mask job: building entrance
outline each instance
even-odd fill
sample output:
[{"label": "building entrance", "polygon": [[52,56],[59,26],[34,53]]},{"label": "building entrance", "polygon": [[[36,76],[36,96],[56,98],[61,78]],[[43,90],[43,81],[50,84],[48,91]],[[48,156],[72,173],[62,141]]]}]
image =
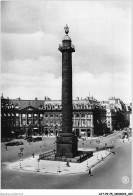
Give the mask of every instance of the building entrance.
[{"label": "building entrance", "polygon": [[87,129],[87,137],[90,137],[91,130],[89,129]]},{"label": "building entrance", "polygon": [[76,136],[79,137],[79,129],[76,129]]}]

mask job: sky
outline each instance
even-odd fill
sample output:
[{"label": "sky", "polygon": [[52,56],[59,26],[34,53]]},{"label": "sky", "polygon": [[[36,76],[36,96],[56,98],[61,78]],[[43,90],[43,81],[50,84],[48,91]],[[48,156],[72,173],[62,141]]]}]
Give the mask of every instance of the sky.
[{"label": "sky", "polygon": [[110,0],[104,1],[100,0],[96,1],[85,0],[69,1],[56,1],[36,0],[29,1],[19,0],[17,1],[2,1],[1,4],[1,91],[5,97],[27,99],[42,99],[46,96],[54,100],[61,99],[62,65],[62,55],[58,49],[59,43],[60,45],[65,34],[64,27],[67,24],[69,28],[69,35],[75,48],[75,53],[72,54],[73,80],[73,99],[76,99],[76,97],[85,98],[90,95],[101,101],[106,100],[110,97],[117,97],[121,99],[126,103],[130,103],[132,99],[131,88],[132,73],[131,66],[131,49],[132,37],[131,30],[132,6],[132,1],[128,0]]}]

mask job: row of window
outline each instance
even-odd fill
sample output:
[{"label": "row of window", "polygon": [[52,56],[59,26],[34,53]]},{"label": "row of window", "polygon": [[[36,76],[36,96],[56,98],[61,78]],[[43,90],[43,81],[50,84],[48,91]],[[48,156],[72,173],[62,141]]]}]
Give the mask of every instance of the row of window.
[{"label": "row of window", "polygon": [[[82,120],[81,122],[77,120],[75,121],[73,121],[73,126],[76,127],[88,127],[92,126],[92,122],[88,120],[84,121],[86,120]],[[24,125],[26,124],[30,124],[33,122],[31,120],[25,121],[27,120],[22,120],[22,122],[20,122]],[[33,124],[38,124],[38,122],[36,121],[34,121]],[[46,122],[42,122],[44,121],[41,122],[42,125],[46,123]],[[47,123],[47,124],[51,123],[51,126],[53,122],[47,122]],[[59,122],[57,123],[59,124],[61,123]],[[56,125],[56,122],[54,122],[55,123]]]},{"label": "row of window", "polygon": [[9,109],[14,108],[18,109],[20,107],[18,106],[10,105],[6,104],[4,105],[5,104],[1,104],[1,107],[4,108]]},{"label": "row of window", "polygon": [[[42,116],[47,117],[60,117],[63,115],[61,114],[43,114],[45,115],[41,114],[40,113],[40,117],[44,117]],[[90,114],[80,114],[76,113],[78,114],[73,114],[73,117],[83,117],[90,118],[93,116]],[[18,113],[14,114],[13,113],[9,113],[5,114],[4,112],[3,116],[14,116],[18,117],[20,115]],[[22,118],[25,118],[26,116],[26,114],[22,114]],[[28,117],[31,118],[32,116],[32,114],[28,114]],[[33,114],[34,117],[37,117],[37,114]]]},{"label": "row of window", "polygon": [[[49,109],[62,109],[62,106],[60,105],[47,105],[43,106],[41,105],[40,104],[39,109],[44,109],[48,110]],[[88,109],[93,108],[93,105],[82,105],[76,104],[78,105],[73,105],[73,109]],[[5,104],[1,104],[1,107],[4,108],[11,109],[9,108],[14,108],[18,109],[19,107],[17,104],[16,106],[12,104],[13,105]]]},{"label": "row of window", "polygon": [[11,117],[15,116],[18,117],[20,115],[18,113],[14,114],[15,113],[5,113],[0,115],[6,117]]},{"label": "row of window", "polygon": [[92,126],[92,121],[90,120],[80,120],[82,121],[78,120],[75,120],[74,122],[74,126],[83,127],[88,127]]}]

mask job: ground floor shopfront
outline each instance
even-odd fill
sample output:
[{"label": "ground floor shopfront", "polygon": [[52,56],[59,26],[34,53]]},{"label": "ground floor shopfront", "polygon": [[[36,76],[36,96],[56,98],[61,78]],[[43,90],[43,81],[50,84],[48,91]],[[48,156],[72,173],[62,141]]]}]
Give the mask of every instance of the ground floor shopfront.
[{"label": "ground floor shopfront", "polygon": [[77,127],[75,129],[74,127],[74,132],[76,136],[81,137],[93,137],[94,135],[94,129],[91,127],[83,128],[85,127],[79,127],[81,128]]}]

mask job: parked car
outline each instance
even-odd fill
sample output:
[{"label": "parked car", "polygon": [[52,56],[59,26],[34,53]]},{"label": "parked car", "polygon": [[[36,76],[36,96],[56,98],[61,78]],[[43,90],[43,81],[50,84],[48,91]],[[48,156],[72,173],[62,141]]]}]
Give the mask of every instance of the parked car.
[{"label": "parked car", "polygon": [[35,139],[34,137],[32,141],[35,142],[43,140],[42,139],[42,137],[36,137]]},{"label": "parked car", "polygon": [[24,138],[29,142],[35,142],[43,140],[42,139],[42,137],[26,137],[28,138]]},{"label": "parked car", "polygon": [[33,138],[31,137],[27,137],[25,138],[28,142],[32,142]]},{"label": "parked car", "polygon": [[36,140],[38,141],[42,141],[42,137],[37,137]]},{"label": "parked car", "polygon": [[14,146],[23,145],[24,143],[20,141],[21,142],[17,141],[15,142],[10,142],[4,145],[9,146]]},{"label": "parked car", "polygon": [[15,138],[3,138],[2,137],[1,142],[8,142],[13,140]]}]

